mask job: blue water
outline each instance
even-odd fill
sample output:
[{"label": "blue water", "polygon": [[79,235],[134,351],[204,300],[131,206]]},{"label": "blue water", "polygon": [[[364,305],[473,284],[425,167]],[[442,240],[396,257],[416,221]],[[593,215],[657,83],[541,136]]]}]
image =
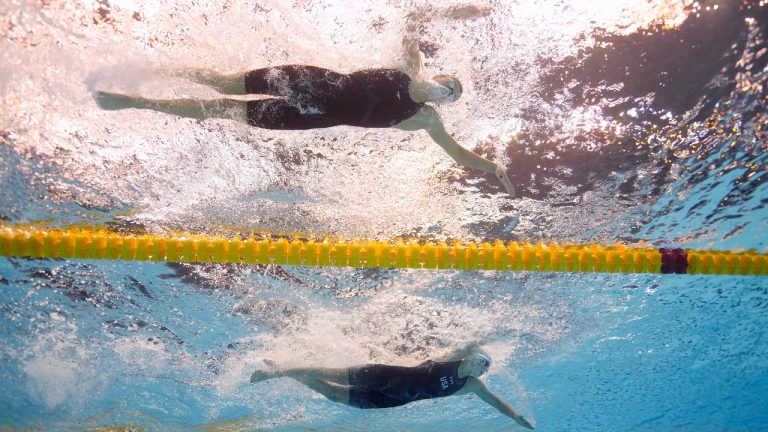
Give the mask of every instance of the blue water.
[{"label": "blue water", "polygon": [[[245,5],[99,3],[88,6],[15,1],[6,7],[0,85],[5,106],[0,134],[0,221],[112,224],[153,230],[184,229],[214,233],[233,229],[316,232],[349,237],[399,237],[571,241],[768,252],[767,68],[768,6],[755,2],[659,2],[523,2],[472,6],[462,3],[354,6],[340,3],[273,2]],[[417,431],[514,430],[519,426],[470,395],[423,401],[387,410],[361,410],[335,404],[288,378],[249,385],[250,372],[268,365],[341,367],[368,362],[414,364],[476,340],[495,358],[486,385],[545,431],[642,430],[768,431],[768,282],[760,277],[517,273],[299,268],[2,258],[0,264],[0,430],[118,430],[285,431]],[[101,112],[89,95],[95,85],[163,97],[216,96],[186,81],[158,78],[157,69],[190,64],[230,71],[274,63],[302,62],[346,70],[397,63],[403,33],[420,40],[430,68],[462,75],[466,93],[455,106],[439,108],[448,128],[464,144],[507,165],[520,196],[509,199],[493,178],[458,168],[424,135],[342,128],[311,132],[258,131],[225,120],[191,121],[151,112]]]}]

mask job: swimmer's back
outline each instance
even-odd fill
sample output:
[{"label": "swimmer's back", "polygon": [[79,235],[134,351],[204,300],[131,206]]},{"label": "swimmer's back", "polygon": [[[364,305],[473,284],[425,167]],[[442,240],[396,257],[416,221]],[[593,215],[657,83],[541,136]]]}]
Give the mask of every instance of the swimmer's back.
[{"label": "swimmer's back", "polygon": [[459,362],[440,363],[429,360],[415,367],[408,367],[373,364],[350,368],[348,374],[348,379],[350,387],[350,404],[362,408],[380,408],[397,406],[418,400],[448,396],[461,389],[466,382],[466,378],[458,378],[458,371]]},{"label": "swimmer's back", "polygon": [[345,124],[356,126],[371,127],[391,127],[415,115],[423,105],[412,100],[409,95],[408,88],[411,81],[408,75],[396,69],[366,69],[349,74],[350,93],[354,95],[354,102],[346,101],[340,101],[339,112],[345,112]]}]

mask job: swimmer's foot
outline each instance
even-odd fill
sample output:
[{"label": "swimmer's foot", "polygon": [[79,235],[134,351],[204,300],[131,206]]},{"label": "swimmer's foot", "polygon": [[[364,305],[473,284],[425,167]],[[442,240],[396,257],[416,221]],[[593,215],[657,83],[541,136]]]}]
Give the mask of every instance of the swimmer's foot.
[{"label": "swimmer's foot", "polygon": [[265,358],[261,360],[269,367],[265,370],[256,370],[251,376],[250,382],[254,383],[263,381],[284,376],[282,370],[278,368],[277,363],[270,359]]},{"label": "swimmer's foot", "polygon": [[277,377],[277,374],[273,371],[256,370],[252,374],[250,380],[251,383],[256,383],[271,379]]},{"label": "swimmer's foot", "polygon": [[105,110],[118,110],[132,108],[137,108],[141,107],[140,99],[135,97],[120,94],[98,91],[94,93],[94,98],[99,107]]}]

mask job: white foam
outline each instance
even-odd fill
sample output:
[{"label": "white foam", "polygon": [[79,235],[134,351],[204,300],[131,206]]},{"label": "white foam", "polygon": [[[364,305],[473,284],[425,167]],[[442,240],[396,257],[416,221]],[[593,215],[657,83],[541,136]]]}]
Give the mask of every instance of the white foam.
[{"label": "white foam", "polygon": [[67,358],[61,358],[54,355],[44,355],[34,357],[30,360],[25,362],[22,369],[28,376],[27,386],[31,393],[37,395],[45,404],[49,408],[54,408],[69,398],[77,394],[78,374],[78,364]]},{"label": "white foam", "polygon": [[58,330],[54,330],[49,332],[36,335],[27,348],[26,356],[21,362],[21,369],[27,377],[25,384],[30,394],[42,401],[47,408],[51,409],[61,406],[76,407],[83,401],[82,394],[90,391],[94,388],[101,378],[92,376],[91,372],[95,370],[91,351],[83,346],[74,333]]},{"label": "white foam", "polygon": [[147,337],[138,336],[121,338],[114,342],[114,350],[120,360],[124,362],[127,369],[137,369],[151,371],[154,373],[160,373],[167,367],[168,361],[171,356],[164,342],[156,337],[151,340]]}]

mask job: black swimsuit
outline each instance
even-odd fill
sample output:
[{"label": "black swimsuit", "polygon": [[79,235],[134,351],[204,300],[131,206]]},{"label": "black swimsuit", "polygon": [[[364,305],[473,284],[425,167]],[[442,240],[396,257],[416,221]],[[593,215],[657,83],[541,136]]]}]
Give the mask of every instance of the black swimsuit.
[{"label": "black swimsuit", "polygon": [[403,405],[418,400],[449,396],[463,387],[467,378],[458,378],[458,369],[460,362],[434,362],[430,360],[415,367],[408,367],[373,364],[350,368],[348,374],[350,389],[350,405],[361,408],[385,408]]},{"label": "black swimsuit", "polygon": [[247,93],[280,97],[252,100],[247,102],[248,123],[253,126],[270,129],[310,129],[344,125],[374,128],[390,127],[413,116],[424,104],[412,101],[408,92],[409,76],[395,69],[372,69],[343,74],[313,66],[289,65],[248,71],[245,76],[245,88]]}]

